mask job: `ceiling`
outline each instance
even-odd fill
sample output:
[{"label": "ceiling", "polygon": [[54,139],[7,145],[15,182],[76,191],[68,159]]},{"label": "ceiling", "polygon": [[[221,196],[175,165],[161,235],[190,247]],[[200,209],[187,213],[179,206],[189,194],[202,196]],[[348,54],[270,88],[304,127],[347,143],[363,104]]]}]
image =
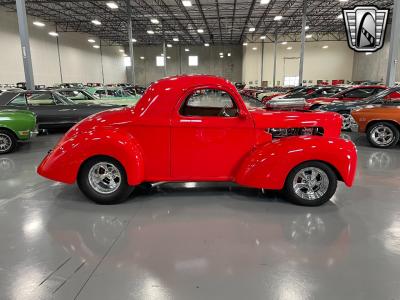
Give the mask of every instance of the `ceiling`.
[{"label": "ceiling", "polygon": [[[275,33],[281,36],[291,36],[292,41],[298,39],[301,28],[303,5],[303,0],[271,0],[267,5],[261,5],[259,0],[191,0],[192,7],[184,7],[181,0],[129,0],[132,10],[133,36],[139,44],[161,44],[164,35],[167,42],[172,42],[174,37],[179,37],[179,43],[186,44],[240,44],[246,41],[256,40],[261,35],[267,35],[266,41],[272,41]],[[83,32],[100,38],[108,45],[123,45],[128,43],[128,26],[127,1],[114,1],[119,7],[113,10],[105,4],[110,1],[52,0],[26,0],[27,14],[36,17],[42,21],[55,23],[58,32]],[[307,25],[310,26],[309,33],[313,33],[313,40],[345,40],[343,20],[337,18],[343,8],[351,8],[357,5],[375,5],[379,2],[379,8],[392,8],[394,0],[350,0],[343,2],[336,0],[307,0]],[[15,11],[15,0],[0,0],[0,5]],[[100,20],[101,26],[96,26],[90,22],[94,19]],[[274,17],[280,15],[284,17],[281,21],[274,21]],[[150,22],[153,17],[160,21],[158,25]],[[148,34],[146,30],[154,30],[154,35]],[[255,31],[250,34],[249,27],[254,27]],[[202,29],[204,33],[198,33],[197,29]]]}]

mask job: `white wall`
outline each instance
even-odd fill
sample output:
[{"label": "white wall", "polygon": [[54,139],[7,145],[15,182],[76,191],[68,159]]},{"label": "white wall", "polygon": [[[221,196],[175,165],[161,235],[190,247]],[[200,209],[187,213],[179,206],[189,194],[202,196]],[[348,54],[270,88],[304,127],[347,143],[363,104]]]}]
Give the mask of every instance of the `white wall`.
[{"label": "white wall", "polygon": [[[337,79],[352,80],[353,59],[354,53],[348,46],[346,42],[306,42],[305,49],[304,74],[304,80],[312,80],[314,85],[319,80],[332,80]],[[280,85],[283,85],[284,76],[298,76],[299,70],[300,43],[288,42],[287,45],[278,44],[277,49],[277,67],[276,80],[280,81]],[[261,43],[251,43],[243,47],[243,81],[247,83],[252,82],[256,85],[261,85]],[[272,86],[273,76],[274,43],[264,43],[263,81],[268,81],[269,86]],[[325,45],[329,45],[329,49],[321,49]],[[289,46],[294,48],[291,50],[286,50]],[[251,50],[254,46],[258,50]]]},{"label": "white wall", "polygon": [[[87,42],[88,36],[84,34],[76,33],[60,33],[59,39],[61,66],[64,82],[102,82],[101,61],[100,51]],[[40,28],[32,25],[33,18],[29,18],[29,24],[30,41],[32,56],[32,60],[35,84],[41,84],[52,85],[61,81],[60,74],[60,68],[57,50],[56,38],[48,35],[48,32],[56,29],[50,24],[46,24],[46,27]],[[25,81],[24,74],[16,13],[0,9],[0,83],[13,83]],[[122,54],[117,50],[122,47],[103,47],[103,63],[105,83],[126,82],[126,73]]]}]

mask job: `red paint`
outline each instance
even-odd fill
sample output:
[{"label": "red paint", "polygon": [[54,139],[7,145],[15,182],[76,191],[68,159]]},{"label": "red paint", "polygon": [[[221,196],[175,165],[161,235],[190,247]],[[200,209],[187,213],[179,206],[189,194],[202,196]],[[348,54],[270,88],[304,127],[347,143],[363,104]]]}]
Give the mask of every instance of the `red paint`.
[{"label": "red paint", "polygon": [[[72,128],[38,167],[39,174],[50,179],[71,184],[75,182],[81,165],[88,158],[98,155],[106,155],[119,160],[127,172],[129,184],[134,185],[147,181],[233,181],[246,186],[279,189],[283,187],[286,177],[292,168],[305,161],[312,160],[324,161],[336,169],[342,180],[350,187],[353,183],[357,159],[354,145],[350,142],[340,139],[341,118],[338,114],[330,113],[275,112],[262,109],[247,109],[241,97],[235,87],[225,79],[207,75],[192,75],[166,78],[151,85],[135,107],[110,110],[89,117]],[[240,112],[238,117],[189,117],[180,115],[179,110],[184,100],[195,90],[205,88],[219,89],[229,93],[235,102]],[[274,139],[265,129],[272,128],[291,128],[293,127],[324,127],[324,136],[303,136]]]}]

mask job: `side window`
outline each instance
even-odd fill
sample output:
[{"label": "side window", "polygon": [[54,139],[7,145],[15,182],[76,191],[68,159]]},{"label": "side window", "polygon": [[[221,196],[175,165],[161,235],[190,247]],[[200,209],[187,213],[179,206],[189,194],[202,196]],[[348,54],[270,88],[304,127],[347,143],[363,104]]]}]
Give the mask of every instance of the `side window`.
[{"label": "side window", "polygon": [[184,102],[180,110],[180,114],[184,116],[211,116],[230,117],[234,117],[238,115],[238,110],[236,104],[233,100],[231,96],[227,93],[223,91],[215,89],[200,89],[192,93]]},{"label": "side window", "polygon": [[89,100],[89,99],[85,94],[80,91],[66,91],[61,93],[63,94],[63,95],[72,100]]},{"label": "side window", "polygon": [[25,95],[23,94],[19,94],[18,96],[11,101],[10,101],[8,105],[17,106],[26,106],[26,102]]},{"label": "side window", "polygon": [[27,101],[29,105],[38,106],[43,106],[56,105],[51,93],[33,93],[31,94],[26,94],[27,98]]},{"label": "side window", "polygon": [[375,89],[371,88],[370,89],[364,88],[366,89],[356,89],[348,92],[344,94],[344,97],[351,98],[365,98],[370,96],[374,93]]}]

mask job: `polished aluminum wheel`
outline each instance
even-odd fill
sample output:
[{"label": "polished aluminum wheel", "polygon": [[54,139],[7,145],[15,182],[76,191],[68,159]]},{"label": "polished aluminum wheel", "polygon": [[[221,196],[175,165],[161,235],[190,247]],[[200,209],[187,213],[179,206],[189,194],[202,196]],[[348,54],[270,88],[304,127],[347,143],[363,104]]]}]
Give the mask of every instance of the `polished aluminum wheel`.
[{"label": "polished aluminum wheel", "polygon": [[341,114],[342,120],[342,128],[343,130],[347,130],[351,128],[351,125],[355,122],[351,114],[345,113],[343,114]]},{"label": "polished aluminum wheel", "polygon": [[390,145],[393,141],[395,137],[394,133],[392,129],[384,125],[379,125],[372,129],[370,133],[370,138],[371,138],[373,142],[380,146],[385,146]]},{"label": "polished aluminum wheel", "polygon": [[12,146],[12,142],[11,137],[3,133],[0,133],[0,153],[9,151]]},{"label": "polished aluminum wheel", "polygon": [[89,183],[92,188],[97,192],[101,194],[109,194],[115,192],[119,187],[121,183],[121,175],[119,170],[114,164],[107,162],[100,162],[92,166],[88,174]]},{"label": "polished aluminum wheel", "polygon": [[294,178],[293,183],[293,188],[296,195],[305,200],[316,200],[324,196],[328,189],[329,185],[329,179],[327,174],[322,170],[318,168],[314,167],[306,167],[297,172]]}]

